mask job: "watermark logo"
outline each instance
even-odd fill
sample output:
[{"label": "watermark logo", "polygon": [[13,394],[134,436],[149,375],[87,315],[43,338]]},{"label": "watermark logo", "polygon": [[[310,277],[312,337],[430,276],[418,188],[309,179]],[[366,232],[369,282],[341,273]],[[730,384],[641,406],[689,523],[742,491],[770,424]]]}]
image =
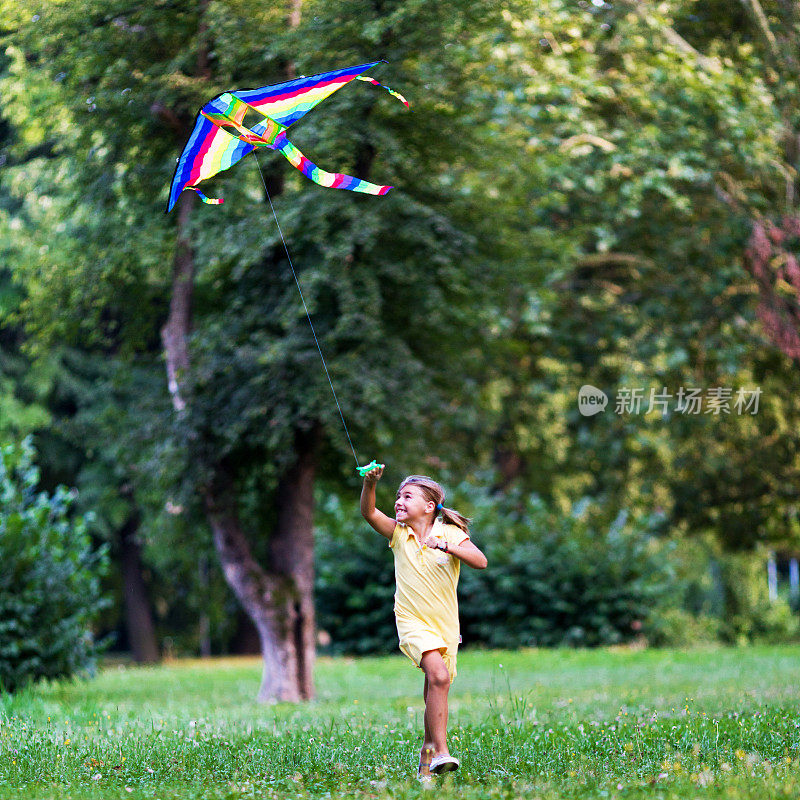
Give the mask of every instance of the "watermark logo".
[{"label": "watermark logo", "polygon": [[602,411],[604,411],[608,403],[608,397],[603,391],[589,384],[585,384],[580,388],[578,396],[578,405],[580,413],[585,416],[592,416]]},{"label": "watermark logo", "polygon": [[[659,392],[654,387],[648,391],[641,387],[620,387],[613,406],[616,414],[643,414],[656,413],[665,418],[673,414],[689,415],[708,414],[717,415],[734,413],[738,415],[748,414],[757,415],[761,393],[760,386],[753,389],[715,386],[707,389],[679,387],[676,393],[669,392],[664,386]],[[578,409],[583,416],[592,416],[605,410],[608,400],[607,394],[595,387],[587,384],[581,387],[578,394]]]}]

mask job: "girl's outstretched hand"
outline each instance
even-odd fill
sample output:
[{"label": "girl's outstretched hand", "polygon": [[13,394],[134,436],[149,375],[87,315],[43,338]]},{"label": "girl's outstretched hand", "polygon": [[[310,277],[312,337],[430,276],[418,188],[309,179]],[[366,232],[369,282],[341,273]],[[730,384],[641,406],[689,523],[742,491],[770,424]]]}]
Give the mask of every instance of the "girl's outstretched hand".
[{"label": "girl's outstretched hand", "polygon": [[384,464],[379,464],[374,458],[370,463],[364,466],[359,467],[358,466],[356,470],[362,478],[369,472],[374,468],[378,468],[379,466],[382,470],[385,466]]},{"label": "girl's outstretched hand", "polygon": [[375,484],[381,478],[384,469],[384,465],[378,465],[364,474],[364,482],[366,483]]},{"label": "girl's outstretched hand", "polygon": [[375,504],[376,494],[376,484],[381,477],[385,466],[374,461],[359,469],[363,477],[363,484],[361,492],[360,507],[362,515],[367,521],[371,527],[391,542],[392,536],[396,526],[396,520],[386,515],[377,509]]}]

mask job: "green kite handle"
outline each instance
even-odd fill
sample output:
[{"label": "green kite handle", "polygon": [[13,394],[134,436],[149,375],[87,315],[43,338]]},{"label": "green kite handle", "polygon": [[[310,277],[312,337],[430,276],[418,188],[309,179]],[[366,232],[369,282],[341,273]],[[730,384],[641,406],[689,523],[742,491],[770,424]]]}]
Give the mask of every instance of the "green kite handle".
[{"label": "green kite handle", "polygon": [[365,477],[367,473],[373,469],[378,468],[384,468],[385,464],[381,464],[374,460],[367,465],[360,467],[358,467],[357,470],[361,477]]}]

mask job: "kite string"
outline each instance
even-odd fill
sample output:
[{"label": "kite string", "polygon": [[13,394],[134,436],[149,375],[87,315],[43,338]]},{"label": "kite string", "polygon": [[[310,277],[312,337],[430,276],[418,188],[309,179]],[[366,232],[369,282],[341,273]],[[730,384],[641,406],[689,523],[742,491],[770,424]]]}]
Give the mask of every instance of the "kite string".
[{"label": "kite string", "polygon": [[328,369],[310,315],[291,257],[264,178],[256,153],[254,148],[253,154],[266,195],[275,220],[293,276],[299,292],[300,296],[327,378],[349,443],[357,466],[359,466],[359,461],[348,430]]}]

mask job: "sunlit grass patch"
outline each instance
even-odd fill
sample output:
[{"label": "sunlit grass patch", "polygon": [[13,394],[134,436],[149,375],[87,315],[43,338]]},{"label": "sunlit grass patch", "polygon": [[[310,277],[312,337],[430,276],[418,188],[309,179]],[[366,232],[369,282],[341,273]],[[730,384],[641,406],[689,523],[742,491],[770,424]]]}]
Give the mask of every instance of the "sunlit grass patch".
[{"label": "sunlit grass patch", "polygon": [[[257,659],[196,660],[145,668],[108,668],[91,681],[45,685],[3,700],[0,706],[0,797],[84,798],[415,797],[423,792],[414,779],[422,728],[422,674],[402,657],[318,660],[316,701],[307,704],[263,706],[254,702],[262,663]],[[456,797],[797,797],[799,792],[800,724],[800,648],[781,647],[680,652],[611,650],[579,651],[462,652],[458,678],[451,691],[450,747],[462,760],[461,770],[437,782],[437,794]]]}]

